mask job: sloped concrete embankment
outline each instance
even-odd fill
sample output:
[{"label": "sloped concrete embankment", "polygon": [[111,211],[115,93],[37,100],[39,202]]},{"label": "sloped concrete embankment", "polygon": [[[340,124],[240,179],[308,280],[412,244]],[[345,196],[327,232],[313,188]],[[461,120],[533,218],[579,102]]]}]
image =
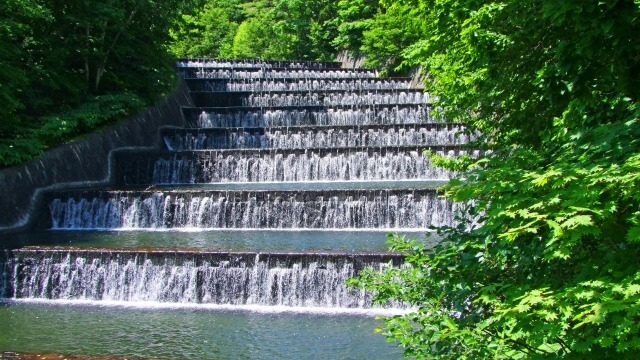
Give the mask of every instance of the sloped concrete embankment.
[{"label": "sloped concrete embankment", "polygon": [[38,208],[38,203],[44,190],[101,185],[107,185],[109,181],[111,152],[116,149],[126,147],[157,147],[159,128],[167,126],[183,126],[183,116],[180,107],[192,105],[187,86],[182,81],[166,98],[121,123],[83,137],[74,142],[57,147],[48,151],[42,156],[24,164],[9,168],[0,171],[0,227],[0,233],[17,231],[29,227],[33,211]]}]

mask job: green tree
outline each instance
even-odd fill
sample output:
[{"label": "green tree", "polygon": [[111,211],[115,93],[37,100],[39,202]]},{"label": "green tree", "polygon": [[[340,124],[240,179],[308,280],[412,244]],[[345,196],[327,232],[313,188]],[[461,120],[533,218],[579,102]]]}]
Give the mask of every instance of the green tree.
[{"label": "green tree", "polygon": [[289,54],[284,54],[286,58],[302,60],[330,60],[334,58],[335,49],[331,43],[332,39],[337,35],[335,24],[332,20],[336,17],[336,10],[335,1],[325,0],[304,1],[300,0],[279,0],[274,2],[273,16],[277,20],[273,27],[281,41],[289,44]]},{"label": "green tree", "polygon": [[235,35],[239,24],[233,19],[241,19],[242,15],[236,1],[226,2],[215,1],[206,3],[201,10],[197,11],[193,14],[184,14],[170,31],[172,41],[169,46],[172,53],[179,57],[200,57],[229,58],[233,56],[232,48]]},{"label": "green tree", "polygon": [[336,49],[347,50],[355,55],[363,56],[365,60],[365,66],[382,70],[382,74],[403,74],[417,66],[415,57],[408,56],[407,50],[426,37],[426,27],[418,1],[398,1],[359,0],[357,1],[338,1],[336,18],[332,21],[336,28],[335,35],[331,43]]},{"label": "green tree", "polygon": [[273,7],[273,0],[241,0],[238,6],[242,14],[242,19],[239,19],[242,21],[249,18],[258,17],[265,14],[270,11]]},{"label": "green tree", "polygon": [[363,31],[361,51],[365,56],[365,66],[382,69],[387,72],[403,72],[415,64],[402,57],[406,48],[418,41],[423,33],[424,23],[420,16],[419,9],[413,2],[390,2],[381,4],[379,11],[368,23],[367,29]]},{"label": "green tree", "polygon": [[477,146],[489,151],[478,159],[434,158],[440,165],[465,169],[460,180],[453,180],[444,189],[448,197],[463,204],[456,227],[438,229],[446,240],[433,250],[427,250],[416,241],[392,238],[393,248],[406,254],[411,268],[393,269],[380,274],[368,271],[355,282],[376,290],[381,301],[391,298],[406,301],[417,308],[412,314],[387,319],[385,333],[406,348],[405,354],[423,358],[455,359],[470,358],[564,358],[633,359],[640,353],[640,244],[640,110],[637,106],[640,76],[639,2],[629,1],[494,1],[420,0],[417,14],[426,24],[425,35],[402,51],[403,60],[424,65],[427,87],[437,95],[440,109],[449,119],[461,121],[484,134]]},{"label": "green tree", "polygon": [[273,29],[269,26],[270,18],[268,13],[259,17],[249,18],[240,24],[234,38],[232,51],[234,58],[250,58],[265,59],[265,52],[268,48],[271,41],[275,36]]},{"label": "green tree", "polygon": [[[55,20],[51,32],[61,39],[57,45],[64,50],[73,49],[65,60],[67,65],[72,68],[77,77],[84,79],[86,93],[99,94],[117,89],[152,94],[157,94],[158,90],[157,83],[166,88],[166,74],[172,70],[164,44],[170,40],[168,29],[174,21],[174,14],[179,14],[182,2],[175,0],[154,1],[148,0],[130,0],[124,1],[102,0],[97,2],[73,1],[49,1]],[[139,76],[132,81],[131,76]]]},{"label": "green tree", "polygon": [[337,15],[334,21],[336,28],[336,35],[331,43],[339,50],[348,50],[358,54],[362,45],[363,32],[370,29],[371,25],[371,21],[377,12],[379,0],[339,0],[337,3]]},{"label": "green tree", "polygon": [[177,56],[202,56],[288,60],[330,60],[334,59],[335,49],[331,42],[337,34],[335,19],[336,15],[336,2],[331,0],[302,1],[298,0],[254,1],[230,0],[205,0],[203,6],[183,15],[170,31],[174,41],[169,45],[173,54]]},{"label": "green tree", "polygon": [[26,136],[24,129],[29,127],[29,120],[20,115],[29,106],[30,96],[30,79],[38,69],[32,68],[28,57],[33,50],[39,37],[39,32],[38,28],[52,21],[52,17],[48,8],[36,0],[8,1],[0,1],[0,17],[4,20],[0,21],[0,100],[2,104],[0,108],[0,164],[7,162],[15,163],[27,160],[40,153],[39,144]]}]

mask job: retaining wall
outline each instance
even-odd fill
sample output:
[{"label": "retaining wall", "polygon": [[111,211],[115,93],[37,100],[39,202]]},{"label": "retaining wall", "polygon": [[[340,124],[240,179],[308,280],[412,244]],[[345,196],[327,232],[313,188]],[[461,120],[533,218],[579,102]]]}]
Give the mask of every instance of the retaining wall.
[{"label": "retaining wall", "polygon": [[192,106],[187,86],[183,81],[163,100],[119,124],[85,136],[75,142],[57,147],[48,151],[42,156],[24,164],[9,168],[0,171],[0,233],[16,231],[29,227],[31,221],[30,214],[37,209],[43,190],[102,185],[109,185],[111,151],[125,147],[155,147],[159,145],[159,128],[166,126],[183,126],[184,118],[181,110],[181,106]]}]

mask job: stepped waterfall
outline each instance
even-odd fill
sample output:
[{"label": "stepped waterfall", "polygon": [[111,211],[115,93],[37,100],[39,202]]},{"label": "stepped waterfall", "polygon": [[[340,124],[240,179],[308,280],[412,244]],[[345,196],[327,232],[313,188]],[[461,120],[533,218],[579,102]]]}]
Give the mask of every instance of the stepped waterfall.
[{"label": "stepped waterfall", "polygon": [[[230,329],[245,308],[292,318],[283,334],[293,331],[313,313],[339,313],[348,320],[328,326],[346,341],[362,314],[400,313],[411,309],[407,303],[373,304],[371,292],[346,286],[345,281],[368,267],[403,266],[403,256],[378,250],[362,250],[374,236],[380,244],[388,231],[421,235],[433,226],[454,225],[456,205],[442,198],[436,188],[456,174],[433,166],[423,150],[446,156],[477,155],[464,145],[475,139],[462,126],[431,115],[431,94],[413,86],[410,78],[378,78],[375,70],[343,69],[336,62],[238,61],[203,59],[179,59],[176,69],[189,87],[194,106],[183,108],[184,128],[163,128],[158,137],[159,148],[123,149],[113,152],[110,186],[47,191],[37,224],[48,238],[71,239],[5,249],[0,256],[0,296],[13,304],[66,304],[70,306],[139,306],[174,309],[164,313],[190,318],[182,307],[198,311],[214,308]],[[251,242],[240,250],[215,243],[223,236],[229,244],[254,235],[264,234],[283,246],[264,248]],[[369,358],[397,356],[398,352],[383,345]],[[202,243],[172,246],[171,238],[200,238]],[[92,310],[77,310],[79,319],[102,318]],[[377,349],[368,338],[362,341],[361,355]],[[331,246],[343,237],[365,245]],[[117,237],[144,239],[118,243]],[[104,238],[98,244],[84,239]]]}]

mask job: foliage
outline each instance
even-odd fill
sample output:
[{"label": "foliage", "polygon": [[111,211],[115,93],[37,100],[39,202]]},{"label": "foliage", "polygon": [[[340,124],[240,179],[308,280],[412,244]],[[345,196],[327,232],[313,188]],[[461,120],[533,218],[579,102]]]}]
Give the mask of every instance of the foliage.
[{"label": "foliage", "polygon": [[267,51],[270,45],[270,39],[274,39],[274,32],[269,25],[270,20],[268,15],[248,19],[241,23],[234,38],[232,52],[234,58],[253,58],[264,59]]},{"label": "foliage", "polygon": [[[73,113],[73,109],[90,108],[98,95],[104,101],[114,100],[113,107],[123,106],[118,94],[127,93],[149,104],[163,94],[175,84],[174,73],[165,45],[169,39],[169,28],[187,3],[175,0],[128,0],[124,1],[102,0],[91,2],[62,0],[16,0],[0,2],[0,77],[0,99],[4,103],[0,113],[0,166],[14,165],[38,155],[44,149],[40,139],[43,134],[49,147],[54,139],[67,140],[67,135],[76,131],[62,131],[59,137],[47,137],[53,129],[62,129],[54,114]],[[91,132],[90,121],[80,122],[77,130]]]},{"label": "foliage", "polygon": [[0,23],[0,100],[2,104],[0,108],[0,139],[10,139],[17,136],[24,120],[18,114],[26,108],[25,102],[26,92],[29,88],[29,69],[25,65],[25,55],[30,55],[26,50],[23,54],[22,48],[31,48],[37,30],[36,23],[46,24],[52,21],[50,11],[36,0],[13,1],[0,1],[0,16],[4,19]]},{"label": "foliage", "polygon": [[71,140],[80,135],[99,128],[105,125],[111,124],[116,120],[130,116],[143,108],[146,103],[135,95],[124,93],[98,96],[84,103],[79,107],[62,114],[47,116],[42,118],[43,126],[37,129],[35,133],[37,137],[46,149],[59,143]]},{"label": "foliage", "polygon": [[166,75],[172,73],[171,64],[163,45],[169,40],[168,29],[174,21],[174,16],[180,13],[183,2],[176,0],[153,1],[149,0],[133,0],[121,1],[105,0],[90,2],[68,1],[49,2],[56,20],[51,32],[61,37],[59,46],[64,49],[74,49],[75,52],[68,53],[64,59],[73,70],[74,76],[85,80],[84,91],[97,95],[111,91],[133,91],[151,100],[174,84],[172,77]]},{"label": "foliage", "polygon": [[334,21],[336,25],[336,35],[332,42],[337,49],[344,50],[349,50],[355,53],[359,53],[362,45],[362,40],[363,32],[371,28],[371,21],[378,9],[378,0],[339,0],[337,3],[337,16]]},{"label": "foliage", "polygon": [[329,0],[315,0],[311,1],[297,0],[279,0],[274,3],[274,16],[277,20],[273,27],[289,44],[289,56],[284,58],[303,60],[333,60],[335,49],[330,43],[335,36],[335,27],[332,21],[335,16],[336,10],[335,1]]},{"label": "foliage", "polygon": [[183,14],[180,20],[176,22],[170,30],[172,40],[169,46],[171,52],[184,57],[198,57],[231,58],[233,55],[232,49],[235,35],[238,29],[238,24],[235,20],[242,17],[238,8],[236,2],[226,3],[219,7],[218,2],[207,2],[200,11],[190,14]]},{"label": "foliage", "polygon": [[374,16],[369,23],[368,29],[363,32],[361,51],[366,55],[365,65],[375,68],[380,68],[387,71],[397,71],[408,70],[403,61],[402,56],[404,49],[416,42],[421,34],[423,22],[418,13],[419,9],[412,3],[390,2],[388,5],[382,4],[381,11]]},{"label": "foliage", "polygon": [[78,107],[60,114],[44,116],[38,119],[43,124],[39,127],[35,127],[28,130],[24,130],[13,139],[0,139],[0,163],[10,165],[18,164],[40,155],[47,149],[72,140],[83,134],[99,129],[104,126],[112,124],[137,112],[145,106],[146,102],[134,94],[124,93],[97,96],[85,102]]},{"label": "foliage", "polygon": [[[437,229],[446,240],[432,250],[427,250],[416,241],[392,238],[393,249],[405,253],[412,267],[365,273],[355,283],[376,290],[381,303],[390,298],[410,302],[417,310],[408,315],[386,319],[385,334],[405,347],[405,354],[421,358],[455,359],[474,358],[582,358],[615,359],[636,358],[640,352],[640,191],[640,110],[637,106],[640,76],[640,39],[635,35],[639,32],[640,4],[633,1],[529,1],[419,0],[416,15],[425,20],[426,27],[422,36],[402,52],[403,61],[424,66],[428,88],[439,96],[439,104],[445,116],[481,131],[484,148],[491,151],[468,165],[459,180],[452,180],[444,189],[447,196],[463,205],[455,227]],[[439,159],[439,163],[454,165],[455,161]]]},{"label": "foliage", "polygon": [[383,75],[405,74],[416,67],[416,59],[407,55],[407,51],[426,37],[427,26],[422,15],[421,8],[417,1],[394,1],[364,0],[352,1],[340,0],[337,5],[337,16],[334,21],[336,28],[336,35],[331,43],[338,49],[347,50],[353,54],[363,56],[365,60],[364,66],[381,70]]},{"label": "foliage", "polygon": [[0,99],[3,105],[0,109],[0,116],[5,119],[24,107],[14,93],[24,91],[24,86],[27,80],[27,74],[21,63],[20,50],[21,40],[30,38],[34,30],[32,28],[33,22],[47,22],[51,19],[48,10],[35,1],[26,0],[13,2],[4,1],[0,3],[0,13],[3,19],[0,23]]},{"label": "foliage", "polygon": [[331,42],[337,34],[334,20],[337,9],[334,0],[315,0],[311,1],[293,0],[259,1],[223,0],[208,0],[202,7],[182,16],[180,20],[176,21],[171,31],[173,40],[169,47],[174,55],[180,57],[219,57],[294,60],[333,60],[335,49]]}]

